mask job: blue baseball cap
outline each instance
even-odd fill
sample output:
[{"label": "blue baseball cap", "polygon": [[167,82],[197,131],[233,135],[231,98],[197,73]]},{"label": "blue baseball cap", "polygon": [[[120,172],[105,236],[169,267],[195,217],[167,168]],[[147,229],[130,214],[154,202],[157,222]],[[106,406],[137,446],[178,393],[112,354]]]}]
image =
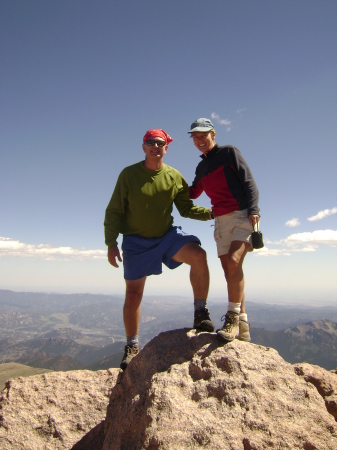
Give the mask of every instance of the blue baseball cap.
[{"label": "blue baseball cap", "polygon": [[214,129],[214,125],[213,124],[209,119],[205,118],[200,118],[196,120],[191,124],[190,131],[188,131],[188,133],[197,132],[206,132],[211,130]]}]

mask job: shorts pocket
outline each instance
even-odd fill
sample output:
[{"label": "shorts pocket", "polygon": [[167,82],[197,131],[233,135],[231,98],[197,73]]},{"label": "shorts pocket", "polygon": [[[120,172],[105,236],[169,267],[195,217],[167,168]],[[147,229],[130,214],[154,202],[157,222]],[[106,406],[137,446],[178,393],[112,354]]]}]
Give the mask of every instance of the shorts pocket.
[{"label": "shorts pocket", "polygon": [[221,240],[221,236],[220,227],[215,225],[214,233],[214,237],[215,241],[219,241]]}]

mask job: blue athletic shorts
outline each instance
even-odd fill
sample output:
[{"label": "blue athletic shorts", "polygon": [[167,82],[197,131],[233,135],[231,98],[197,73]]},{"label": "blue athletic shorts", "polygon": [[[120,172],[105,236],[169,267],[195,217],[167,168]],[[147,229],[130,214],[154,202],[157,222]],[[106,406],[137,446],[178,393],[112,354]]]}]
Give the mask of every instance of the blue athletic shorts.
[{"label": "blue athletic shorts", "polygon": [[136,280],[151,275],[158,275],[162,273],[162,262],[170,269],[174,269],[182,264],[171,259],[178,251],[182,247],[189,242],[195,242],[201,245],[200,241],[196,236],[187,234],[182,231],[180,227],[173,226],[164,236],[157,238],[146,238],[135,234],[123,236],[122,250],[123,252],[124,278],[127,280]]}]

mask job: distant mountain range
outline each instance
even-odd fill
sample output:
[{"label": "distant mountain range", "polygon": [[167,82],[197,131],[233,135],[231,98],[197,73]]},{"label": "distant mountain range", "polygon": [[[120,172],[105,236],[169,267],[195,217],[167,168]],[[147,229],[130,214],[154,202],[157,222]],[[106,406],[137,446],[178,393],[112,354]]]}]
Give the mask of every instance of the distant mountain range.
[{"label": "distant mountain range", "polygon": [[257,328],[252,328],[251,331],[252,342],[268,347],[275,348],[284,359],[291,363],[295,363],[306,362],[311,364],[318,365],[328,370],[332,370],[337,368],[337,324],[329,320],[319,320],[314,322],[310,322],[280,331],[273,332]]},{"label": "distant mountain range", "polygon": [[[0,363],[16,362],[33,367],[41,367],[54,370],[74,370],[87,368],[91,370],[105,369],[119,366],[125,343],[125,337],[122,317],[123,297],[85,294],[56,294],[24,293],[0,290]],[[258,344],[275,348],[285,360],[293,363],[305,361],[329,369],[337,368],[337,307],[328,307],[318,308],[299,306],[270,305],[247,302],[246,305],[251,325],[252,342]],[[140,329],[140,338],[142,347],[159,332],[192,326],[193,318],[193,304],[191,300],[181,297],[148,297],[143,299]],[[217,328],[221,326],[220,317],[226,312],[226,303],[215,302],[210,299],[208,303],[212,318]]]},{"label": "distant mountain range", "polygon": [[[102,361],[108,362],[110,357],[115,354],[122,355],[125,345],[125,341],[119,341],[104,347],[98,347],[80,344],[71,339],[55,338],[52,337],[48,338],[38,339],[23,341],[14,343],[8,339],[0,340],[0,362],[5,363],[14,361],[29,366],[39,368],[46,368],[56,370],[73,370],[96,367],[97,364],[102,366]],[[115,367],[119,367],[119,364],[115,366],[108,366],[103,368]]]}]

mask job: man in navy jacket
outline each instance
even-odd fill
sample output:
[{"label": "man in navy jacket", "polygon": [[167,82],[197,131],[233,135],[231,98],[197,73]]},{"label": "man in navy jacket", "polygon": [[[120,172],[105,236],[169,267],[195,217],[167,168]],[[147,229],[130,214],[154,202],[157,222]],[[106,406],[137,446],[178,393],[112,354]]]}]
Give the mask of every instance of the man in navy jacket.
[{"label": "man in navy jacket", "polygon": [[228,342],[236,338],[250,342],[249,326],[245,309],[245,302],[243,264],[244,259],[248,251],[253,251],[251,236],[254,227],[260,220],[260,210],[258,205],[259,195],[258,189],[250,170],[240,151],[231,145],[219,146],[215,141],[216,132],[211,121],[205,118],[201,118],[193,122],[189,132],[194,144],[201,153],[202,161],[198,164],[193,182],[189,189],[191,199],[195,199],[205,192],[212,202],[212,213],[215,220],[214,238],[216,242],[218,255],[222,265],[227,283],[228,297],[228,307],[223,326],[217,333],[218,338],[223,341]]}]

